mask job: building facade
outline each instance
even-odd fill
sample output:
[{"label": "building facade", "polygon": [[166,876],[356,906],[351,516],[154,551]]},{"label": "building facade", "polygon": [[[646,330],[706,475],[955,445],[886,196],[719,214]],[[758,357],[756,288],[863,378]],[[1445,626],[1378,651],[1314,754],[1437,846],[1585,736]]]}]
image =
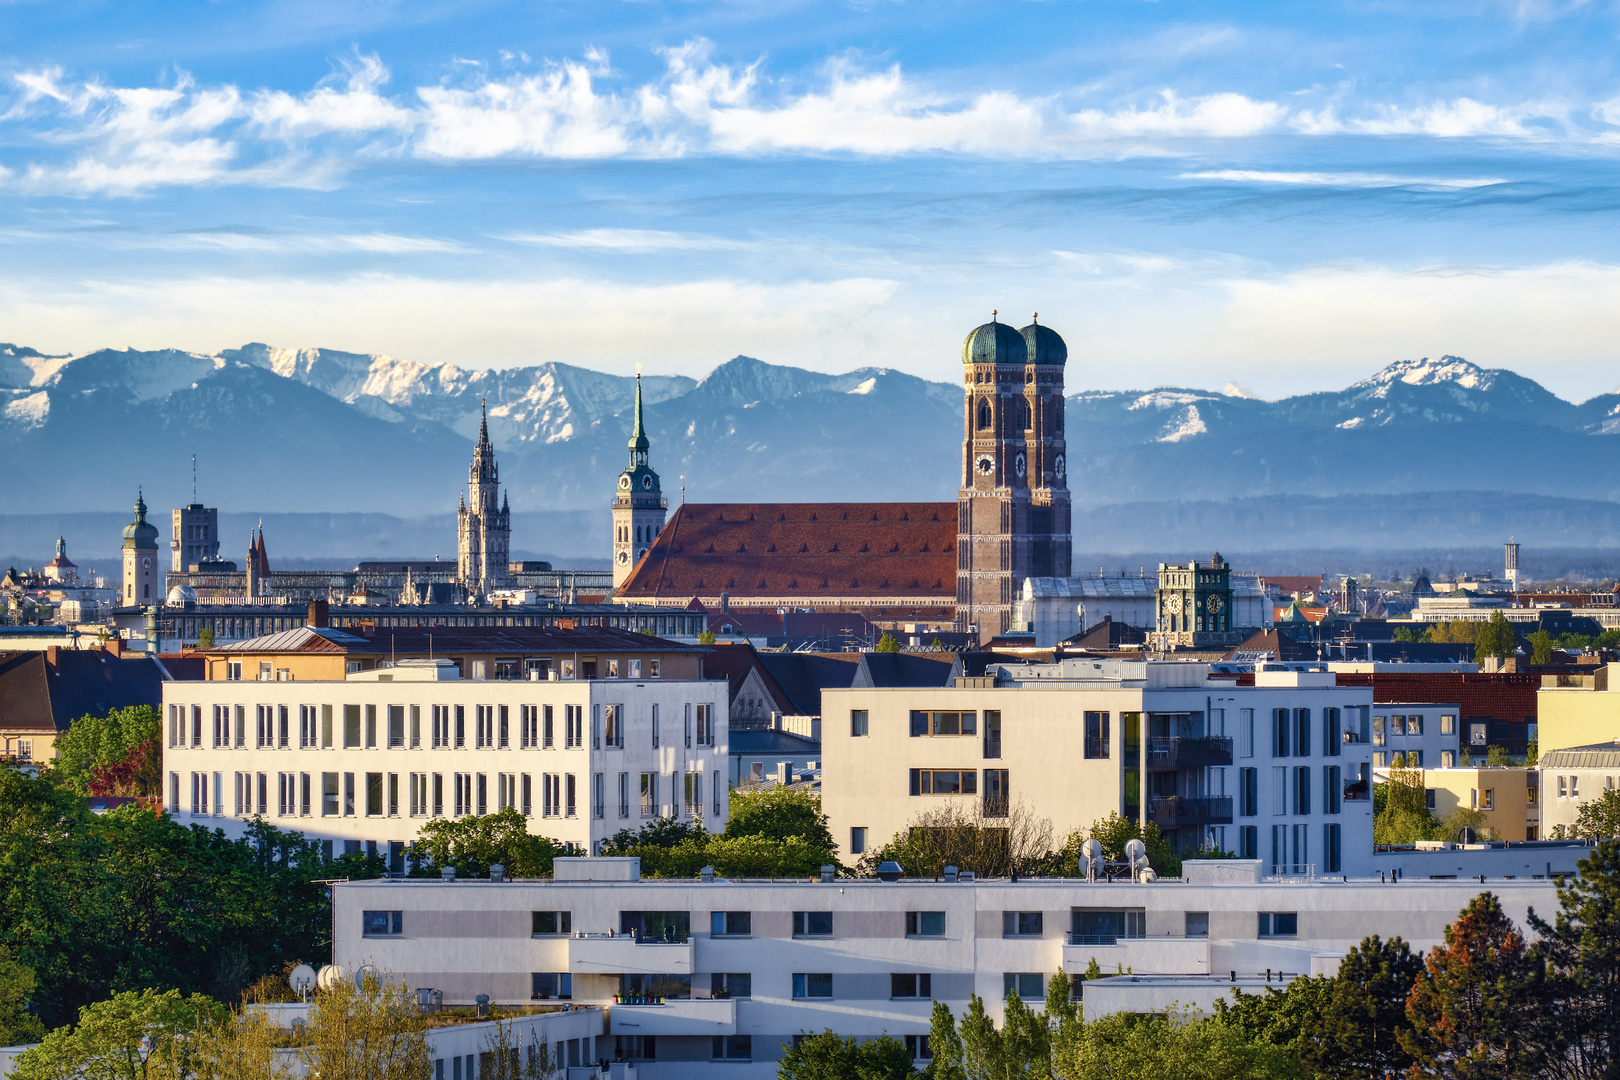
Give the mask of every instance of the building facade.
[{"label": "building facade", "polygon": [[147,507],[142,496],[138,493],[134,521],[123,530],[122,556],[123,582],[119,603],[125,607],[140,607],[163,602],[164,595],[161,584],[157,540],[159,530],[146,521]]},{"label": "building facade", "polygon": [[220,557],[220,538],[217,508],[206,507],[198,502],[171,510],[171,570],[177,572],[187,571],[194,566],[218,562]]},{"label": "building facade", "polygon": [[1259,672],[1252,688],[1209,676],[1209,665],[1183,662],[1068,659],[1055,664],[994,665],[983,678],[960,678],[948,688],[822,690],[822,802],[838,841],[850,855],[884,844],[926,812],[951,801],[989,823],[1019,811],[1050,820],[1057,840],[1114,813],[1144,824],[1152,820],[1183,852],[1209,845],[1298,874],[1366,874],[1373,854],[1369,733],[1371,694],[1366,689],[1338,687],[1329,672]]},{"label": "building facade", "polygon": [[468,490],[458,510],[458,569],[462,584],[473,595],[486,596],[494,590],[508,587],[510,552],[510,510],[499,489],[498,467],[488,433],[486,407],[469,471]]},{"label": "building facade", "polygon": [[634,426],[629,442],[629,464],[618,477],[612,512],[614,536],[613,551],[613,586],[616,590],[629,576],[664,527],[667,509],[658,475],[649,464],[650,443],[645,433],[641,377],[638,369],[635,395]]},{"label": "building facade", "polygon": [[1159,648],[1195,648],[1238,645],[1248,634],[1241,623],[1233,621],[1236,613],[1229,564],[1216,552],[1209,563],[1159,564],[1156,596],[1155,642]]},{"label": "building facade", "polygon": [[[1382,702],[1375,704],[1372,719],[1373,762],[1375,769],[1391,767],[1399,760],[1408,768],[1441,769],[1449,770],[1458,767],[1469,755],[1459,753],[1460,741],[1472,738],[1466,730],[1469,725],[1459,723],[1460,706],[1455,703],[1430,704]],[[1475,753],[1483,753],[1486,721],[1476,720],[1471,723],[1480,729],[1481,742]]]},{"label": "building facade", "polygon": [[1538,760],[1543,836],[1574,836],[1582,806],[1599,799],[1620,787],[1620,745],[1612,739],[1597,744],[1563,747],[1542,752]]},{"label": "building facade", "polygon": [[[1159,630],[1159,583],[1157,578],[1124,575],[1111,576],[1100,574],[1064,578],[1025,578],[1016,623],[1023,629],[1034,634],[1036,647],[1049,647],[1094,628],[1106,620],[1151,633]],[[1273,609],[1264,580],[1253,574],[1228,574],[1230,626],[1252,632],[1273,626]]]},{"label": "building facade", "polygon": [[[588,653],[570,649],[560,633],[543,665],[508,644],[511,668],[494,661],[468,661],[471,679],[453,659],[371,655],[368,667],[348,651],[259,648],[209,653],[209,681],[165,684],[165,807],[180,820],[240,831],[255,817],[352,850],[386,851],[397,865],[425,821],[517,809],[531,820],[531,831],[593,852],[607,836],[663,817],[699,821],[719,830],[728,814],[726,684],[697,678],[695,656],[644,636],[609,653],[601,636],[579,642]],[[323,679],[335,663],[352,670]]]},{"label": "building facade", "polygon": [[[1183,882],[1036,880],[881,881],[830,877],[822,881],[639,880],[633,860],[558,860],[555,881],[357,881],[334,886],[334,961],[353,971],[368,963],[413,987],[436,987],[447,1004],[471,1002],[480,993],[503,1005],[562,1001],[604,1009],[612,1055],[632,1062],[647,1080],[774,1077],[782,1051],[800,1033],[827,1030],[865,1040],[887,1033],[926,1060],[932,1002],[943,1001],[960,1017],[975,993],[999,1024],[1008,990],[1038,1002],[1052,975],[1081,976],[1094,960],[1105,972],[1130,971],[1129,977],[1081,982],[1076,988],[1088,1019],[1112,1011],[1160,1012],[1171,1006],[1206,1009],[1236,988],[1258,993],[1270,980],[1336,972],[1338,959],[1368,935],[1401,936],[1417,951],[1442,944],[1445,928],[1482,888],[1478,880],[1307,882],[1267,880],[1258,862],[1187,863]],[[1557,905],[1554,882],[1524,878],[1489,881],[1506,914],[1523,928],[1529,907],[1544,911]]]},{"label": "building facade", "polygon": [[957,513],[956,629],[989,638],[1011,629],[1022,582],[1028,577],[1069,577],[1072,554],[1070,502],[1066,475],[1063,382],[1067,346],[1056,332],[1035,322],[1021,331],[994,319],[970,332],[964,343],[964,431]]}]

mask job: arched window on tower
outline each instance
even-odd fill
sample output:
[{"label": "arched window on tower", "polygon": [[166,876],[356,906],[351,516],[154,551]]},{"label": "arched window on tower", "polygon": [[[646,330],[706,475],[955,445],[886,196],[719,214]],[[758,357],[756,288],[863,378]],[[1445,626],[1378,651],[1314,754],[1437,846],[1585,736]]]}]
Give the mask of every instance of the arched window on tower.
[{"label": "arched window on tower", "polygon": [[993,416],[991,407],[988,399],[981,399],[978,408],[978,419],[977,426],[981,429],[987,429],[993,426]]},{"label": "arched window on tower", "polygon": [[1027,430],[1033,429],[1033,411],[1027,399],[1021,399],[1022,402],[1021,407],[1023,423],[1023,427]]}]

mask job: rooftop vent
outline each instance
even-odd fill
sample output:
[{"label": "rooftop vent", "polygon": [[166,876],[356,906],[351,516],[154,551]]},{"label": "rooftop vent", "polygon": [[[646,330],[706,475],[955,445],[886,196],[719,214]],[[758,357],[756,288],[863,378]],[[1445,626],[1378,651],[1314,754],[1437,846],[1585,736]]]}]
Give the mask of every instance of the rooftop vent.
[{"label": "rooftop vent", "polygon": [[881,863],[877,871],[877,875],[880,880],[887,882],[897,881],[903,875],[903,870],[898,862],[890,860]]}]

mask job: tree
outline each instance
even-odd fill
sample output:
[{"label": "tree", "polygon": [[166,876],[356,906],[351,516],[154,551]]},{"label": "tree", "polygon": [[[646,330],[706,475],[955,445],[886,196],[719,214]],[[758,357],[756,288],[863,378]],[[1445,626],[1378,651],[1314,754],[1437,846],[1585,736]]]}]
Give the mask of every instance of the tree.
[{"label": "tree", "polygon": [[1445,930],[1445,944],[1431,950],[1408,998],[1407,1011],[1412,1027],[1398,1034],[1399,1046],[1413,1058],[1410,1075],[1471,1079],[1528,1076],[1532,1053],[1524,1042],[1535,1020],[1535,1009],[1527,989],[1528,968],[1523,937],[1503,911],[1496,895],[1488,892],[1478,895]]},{"label": "tree", "polygon": [[700,633],[698,640],[698,645],[711,646],[717,644],[717,639],[714,632],[706,629]]},{"label": "tree", "polygon": [[1530,949],[1530,965],[1541,984],[1538,1047],[1549,1057],[1547,1074],[1580,1077],[1604,1077],[1614,1075],[1620,1043],[1620,841],[1605,839],[1579,865],[1579,876],[1558,884],[1559,911],[1550,925],[1531,909],[1528,922],[1540,937]]},{"label": "tree", "polygon": [[190,1036],[192,1076],[195,1080],[295,1080],[295,1074],[280,1052],[281,1031],[264,1011],[234,1012],[222,1019],[205,1025]]},{"label": "tree", "polygon": [[888,1034],[861,1043],[852,1037],[842,1038],[829,1029],[819,1034],[804,1034],[791,1043],[783,1045],[783,1052],[778,1065],[778,1077],[782,1080],[896,1080],[915,1075],[911,1055],[903,1044]]},{"label": "tree", "polygon": [[561,1066],[561,1062],[554,1059],[549,1043],[537,1037],[539,1029],[531,1028],[527,1043],[518,1034],[513,1023],[496,1018],[494,1028],[486,1039],[486,1049],[480,1071],[480,1080],[550,1080]]},{"label": "tree", "polygon": [[1531,768],[1536,767],[1539,759],[1538,740],[1534,738],[1527,741],[1526,754],[1524,760],[1524,765]]},{"label": "tree", "polygon": [[501,864],[512,877],[547,877],[551,875],[555,856],[580,853],[574,847],[528,832],[528,819],[514,806],[495,813],[454,819],[438,818],[423,823],[413,850],[419,860],[424,859],[431,861],[431,868],[420,867],[419,874],[437,873],[437,868],[454,867],[460,877],[483,877],[489,875],[491,865]]},{"label": "tree", "polygon": [[1434,839],[1441,830],[1428,808],[1423,769],[1391,768],[1386,782],[1375,785],[1374,839],[1377,844],[1408,844],[1420,839]]},{"label": "tree", "polygon": [[369,975],[361,988],[346,978],[318,992],[306,1033],[308,1042],[299,1053],[306,1075],[328,1080],[420,1080],[430,1074],[433,1058],[426,1039],[428,1020],[417,1008],[414,992],[403,984],[389,983]]},{"label": "tree", "polygon": [[875,653],[899,653],[901,649],[900,644],[891,632],[885,631],[881,636],[874,648]]},{"label": "tree", "polygon": [[1320,1076],[1336,1057],[1333,1047],[1321,1040],[1320,1023],[1332,1000],[1333,980],[1321,977],[1296,978],[1282,990],[1268,988],[1256,995],[1234,989],[1231,1004],[1220,998],[1216,1003],[1216,1016],[1253,1042],[1274,1047],[1296,1062],[1308,1074]]},{"label": "tree", "polygon": [[216,643],[214,632],[211,626],[206,625],[199,631],[196,647],[198,649],[210,649],[214,648]]},{"label": "tree", "polygon": [[1474,641],[1475,647],[1475,659],[1479,660],[1487,656],[1505,658],[1517,655],[1518,649],[1517,635],[1511,623],[1510,624],[1501,610],[1493,611],[1490,620],[1480,625]]},{"label": "tree", "polygon": [[1251,1039],[1239,1028],[1217,1017],[1206,1019],[1184,1014],[1137,1016],[1119,1013],[1067,1028],[1056,1041],[1053,1053],[1053,1073],[1067,1080],[1116,1080],[1127,1077],[1173,1080],[1290,1080],[1303,1075],[1285,1051]]},{"label": "tree", "polygon": [[1415,633],[1411,627],[1401,626],[1394,629],[1392,636],[1392,640],[1396,642],[1409,643],[1414,643],[1419,641],[1419,635]]},{"label": "tree", "polygon": [[820,795],[812,790],[773,786],[746,792],[733,792],[730,799],[730,814],[722,835],[727,838],[751,837],[784,840],[794,837],[803,838],[827,851],[829,862],[836,848],[826,816],[822,811]]},{"label": "tree", "polygon": [[15,960],[7,948],[0,946],[0,1045],[15,1045],[39,1041],[44,1036],[45,1030],[40,1020],[28,1012],[28,1007],[37,985],[33,971]]},{"label": "tree", "polygon": [[1486,767],[1509,767],[1518,764],[1503,746],[1492,745],[1487,748]]},{"label": "tree", "polygon": [[1552,659],[1553,643],[1550,633],[1544,630],[1539,630],[1528,635],[1527,640],[1532,649],[1531,663],[1538,665],[1550,664]]},{"label": "tree", "polygon": [[223,1005],[199,994],[184,998],[176,989],[163,992],[148,989],[137,992],[127,991],[80,1009],[77,1024],[53,1029],[40,1044],[17,1058],[12,1080],[60,1080],[64,1077],[78,1077],[84,1080],[153,1080],[172,1070],[184,1076],[191,1072],[192,1034],[207,1025],[221,1021],[229,1014]]},{"label": "tree", "polygon": [[1028,804],[1016,803],[999,816],[988,816],[981,801],[952,801],[916,815],[903,831],[859,861],[861,872],[872,875],[883,861],[897,861],[910,876],[938,877],[948,865],[986,877],[1002,877],[1036,872],[1051,861],[1051,819],[1036,817]]},{"label": "tree", "polygon": [[1364,939],[1344,956],[1332,984],[1330,1003],[1323,1016],[1321,1045],[1338,1053],[1336,1074],[1348,1077],[1384,1076],[1403,1073],[1411,1065],[1411,1056],[1400,1045],[1401,1034],[1412,1030],[1405,1003],[1422,968],[1422,961],[1399,936],[1386,940],[1375,935]]},{"label": "tree", "polygon": [[[88,794],[97,767],[111,767],[127,761],[144,745],[150,749],[140,757],[159,762],[161,758],[161,717],[157,708],[148,704],[110,710],[106,716],[85,715],[72,721],[68,731],[55,742],[57,757],[50,769],[58,780],[81,794]],[[131,793],[146,795],[157,794],[161,768],[158,764],[144,780],[142,786],[149,789]]]},{"label": "tree", "polygon": [[1579,806],[1573,832],[1575,836],[1584,839],[1595,839],[1620,837],[1620,791],[1606,790],[1598,797]]},{"label": "tree", "polygon": [[[1137,839],[1143,842],[1151,866],[1159,876],[1179,877],[1181,873],[1181,859],[1155,823],[1151,821],[1144,827],[1116,812],[1094,822],[1089,831],[1091,838],[1098,840],[1106,862],[1125,862],[1124,848],[1130,840]],[[1063,873],[1080,875],[1079,860],[1086,834],[1077,830],[1068,837],[1063,848]]]}]

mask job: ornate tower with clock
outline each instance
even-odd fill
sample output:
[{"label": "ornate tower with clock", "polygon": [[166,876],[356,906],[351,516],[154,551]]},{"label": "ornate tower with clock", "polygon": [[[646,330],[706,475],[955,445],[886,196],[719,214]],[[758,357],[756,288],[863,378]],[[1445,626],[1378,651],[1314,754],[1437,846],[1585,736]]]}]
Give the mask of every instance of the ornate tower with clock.
[{"label": "ornate tower with clock", "polygon": [[483,407],[479,434],[469,472],[468,493],[462,497],[458,512],[458,576],[470,594],[483,595],[494,589],[507,587],[510,580],[510,511],[508,502],[500,496],[498,468],[487,428],[487,403]]},{"label": "ornate tower with clock", "polygon": [[1021,331],[999,322],[994,311],[992,321],[971,331],[964,344],[964,442],[958,506],[957,628],[988,638],[1011,629],[1014,604],[1025,577],[1069,576],[1072,555],[1070,506],[1065,459],[1063,382],[1067,353],[1062,336],[1035,320]]},{"label": "ornate tower with clock", "polygon": [[158,585],[158,528],[146,521],[147,508],[142,494],[138,493],[137,501],[134,507],[135,519],[122,533],[123,587],[120,605],[126,607],[140,607],[163,601],[163,591]]},{"label": "ornate tower with clock", "polygon": [[626,580],[664,526],[667,510],[658,475],[648,464],[650,443],[645,433],[640,369],[638,365],[635,395],[634,428],[628,443],[629,465],[618,477],[616,494],[612,509],[614,537],[613,548],[613,583],[615,590]]},{"label": "ornate tower with clock", "polygon": [[1158,589],[1156,595],[1157,619],[1156,645],[1161,649],[1239,644],[1243,638],[1243,632],[1232,627],[1233,612],[1230,567],[1217,552],[1208,563],[1160,564]]}]

